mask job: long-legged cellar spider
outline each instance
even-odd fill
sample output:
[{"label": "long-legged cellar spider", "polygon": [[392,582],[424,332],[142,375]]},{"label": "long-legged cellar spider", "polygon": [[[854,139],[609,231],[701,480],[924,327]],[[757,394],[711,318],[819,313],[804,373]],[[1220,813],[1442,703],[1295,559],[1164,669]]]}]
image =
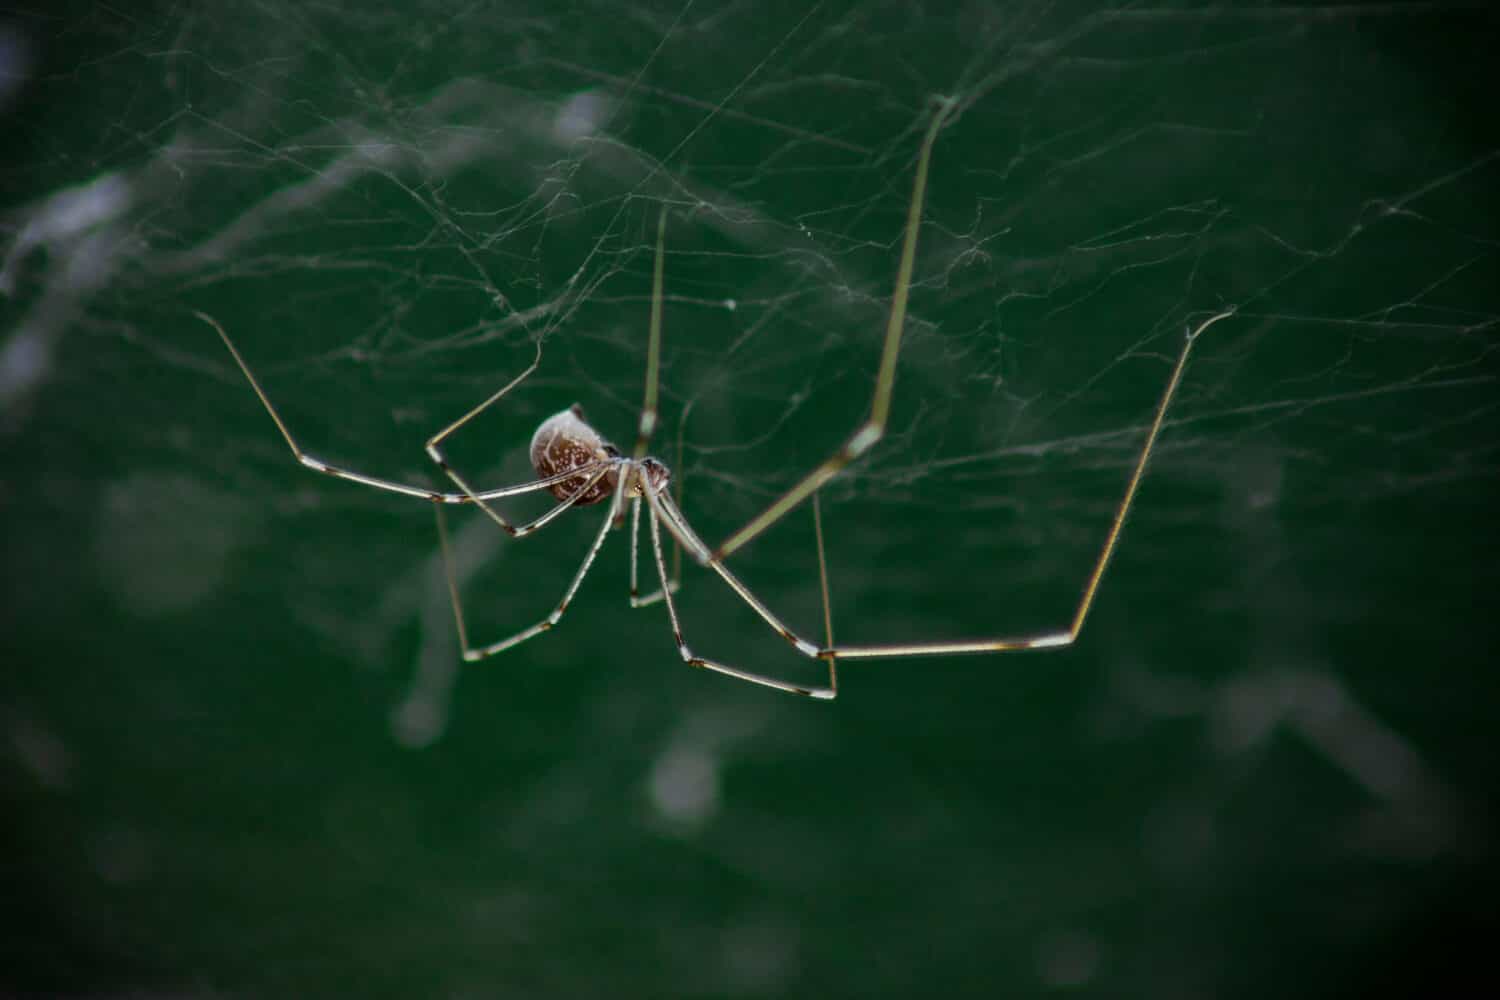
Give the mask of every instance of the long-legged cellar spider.
[{"label": "long-legged cellar spider", "polygon": [[[612,528],[623,526],[625,502],[631,505],[631,602],[636,606],[665,602],[680,655],[689,664],[790,693],[826,699],[836,697],[838,660],[994,652],[1063,647],[1077,640],[1111,558],[1194,343],[1203,330],[1234,312],[1227,308],[1188,331],[1112,521],[1067,627],[1021,636],[876,645],[834,644],[817,491],[883,438],[890,410],[933,144],[957,105],[951,98],[940,101],[922,139],[881,356],[868,416],[839,448],[778,499],[715,547],[704,544],[667,488],[672,474],[662,462],[645,454],[658,422],[658,381],[660,362],[665,210],[658,223],[644,398],[633,454],[625,456],[589,425],[577,404],[544,420],[531,439],[530,454],[538,479],[514,486],[477,491],[446,461],[443,442],[522,383],[539,366],[541,349],[526,370],[427,441],[426,452],[459,491],[438,492],[331,465],[303,451],[223,327],[205,313],[196,314],[216,329],[298,461],[313,470],[370,487],[433,502],[457,629],[465,660],[474,661],[505,651],[559,623]],[[472,646],[454,574],[443,506],[474,503],[509,535],[520,538],[540,529],[571,508],[608,503],[600,527],[561,600],[546,617],[511,635],[483,646]],[[798,652],[827,663],[827,685],[807,686],[747,671],[694,653],[686,643],[663,553],[662,526],[696,562],[714,572]],[[812,497],[827,640],[821,646],[798,635],[727,567],[725,559]],[[493,506],[492,500],[548,489],[559,502],[531,522],[515,525]],[[660,590],[642,597],[637,588],[639,526],[644,503]]]}]

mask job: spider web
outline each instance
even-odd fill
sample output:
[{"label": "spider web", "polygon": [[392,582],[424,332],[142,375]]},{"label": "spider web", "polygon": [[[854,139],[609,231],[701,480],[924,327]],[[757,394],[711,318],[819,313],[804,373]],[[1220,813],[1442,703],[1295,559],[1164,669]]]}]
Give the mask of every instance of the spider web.
[{"label": "spider web", "polygon": [[[1051,630],[1069,619],[1188,326],[1229,305],[1238,311],[1198,345],[1087,635],[1087,673],[1041,659],[894,662],[846,671],[845,684],[917,718],[952,718],[951,752],[1014,766],[1037,722],[992,746],[994,715],[1064,698],[1076,743],[1146,756],[1162,727],[1197,719],[1201,738],[1142,835],[1163,871],[1193,865],[1224,774],[1250,785],[1275,732],[1290,732],[1358,805],[1324,807],[1347,836],[1379,854],[1428,857],[1464,842],[1462,764],[1478,728],[1437,735],[1437,718],[1494,684],[1459,674],[1454,693],[1431,697],[1404,658],[1436,634],[1447,662],[1472,664],[1470,599],[1495,584],[1488,517],[1496,465],[1497,186],[1500,154],[1475,51],[1493,23],[1459,5],[1332,7],[968,3],[940,13],[899,4],[402,5],[171,4],[134,18],[105,6],[17,16],[0,35],[0,100],[22,153],[7,166],[0,397],[9,464],[45,453],[37,479],[7,476],[6,501],[54,534],[8,540],[17,613],[44,623],[84,592],[112,615],[219,647],[275,633],[270,649],[309,646],[302,673],[354,671],[366,714],[404,747],[439,743],[464,697],[430,515],[421,505],[300,471],[196,308],[228,328],[308,452],[375,475],[436,485],[422,442],[540,357],[536,375],[453,440],[453,462],[486,486],[527,480],[526,445],[537,422],[571,402],[627,450],[640,407],[657,217],[667,211],[661,427],[652,449],[675,470],[688,516],[710,544],[725,538],[841,444],[867,412],[920,139],[938,94],[960,102],[934,153],[888,438],[824,490],[836,633],[851,643],[937,639]],[[522,754],[556,744],[542,719],[621,735],[676,665],[663,612],[624,609],[625,544],[614,538],[560,628],[524,647],[473,688]],[[552,608],[602,515],[596,508],[517,545],[479,517],[458,519],[459,574],[481,642],[525,626]],[[643,793],[657,829],[689,837],[723,814],[718,778],[726,760],[816,752],[766,749],[772,709],[730,712],[725,691],[664,728]],[[681,609],[694,648],[752,670],[813,679],[804,664],[713,579],[688,568]],[[810,511],[801,509],[735,557],[734,569],[807,636],[822,633]],[[1036,983],[1144,986],[1149,974],[1107,964],[1120,939],[1070,913],[1031,915],[1020,960]],[[738,924],[703,980],[771,991],[816,961],[777,911]],[[16,717],[32,772],[47,775],[67,754],[30,709]],[[584,790],[609,776],[575,759],[551,783]],[[239,629],[219,621],[222,605],[259,608]],[[752,846],[714,847],[759,872]],[[1213,984],[1218,971],[1180,967],[1184,981]],[[1365,636],[1382,622],[1401,656]],[[968,861],[999,863],[957,834]],[[1075,883],[1038,874],[1054,899]],[[523,810],[544,831],[544,802]]]}]

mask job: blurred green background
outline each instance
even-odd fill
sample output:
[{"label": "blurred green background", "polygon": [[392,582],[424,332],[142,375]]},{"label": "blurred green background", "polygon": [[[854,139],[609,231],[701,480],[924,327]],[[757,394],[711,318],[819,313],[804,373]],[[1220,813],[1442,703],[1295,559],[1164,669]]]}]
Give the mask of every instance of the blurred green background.
[{"label": "blurred green background", "polygon": [[[267,3],[10,5],[1,16],[0,479],[4,596],[0,761],[5,911],[0,988],[17,995],[568,996],[1299,996],[1428,990],[1478,970],[1494,937],[1496,478],[1500,232],[1493,16],[1457,5],[718,4]],[[434,484],[424,439],[542,355],[537,375],[453,442],[455,463],[486,486],[523,480],[531,428],[572,401],[627,447],[640,404],[656,215],[669,206],[661,455],[684,481],[687,513],[710,543],[724,538],[843,440],[867,406],[919,141],[935,94],[955,95],[962,110],[938,139],[889,440],[825,491],[837,637],[850,643],[951,638],[1053,629],[1070,616],[1186,326],[1229,303],[1240,311],[1202,339],[1088,628],[1065,652],[846,663],[840,700],[816,704],[682,667],[662,609],[628,609],[626,546],[614,536],[560,627],[502,657],[460,670],[427,506],[299,469],[198,309],[230,330],[308,451],[376,475]],[[596,509],[515,543],[472,516],[454,522],[472,628],[486,642],[547,613],[598,526]],[[818,676],[713,578],[688,567],[681,606],[694,649],[754,671]],[[810,515],[803,509],[735,557],[734,568],[807,635],[821,632]]]}]

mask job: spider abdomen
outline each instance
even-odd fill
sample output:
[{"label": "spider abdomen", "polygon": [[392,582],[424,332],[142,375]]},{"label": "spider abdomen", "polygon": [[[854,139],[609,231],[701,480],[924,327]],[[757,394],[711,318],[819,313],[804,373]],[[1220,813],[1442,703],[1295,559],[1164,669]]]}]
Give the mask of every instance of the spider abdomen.
[{"label": "spider abdomen", "polygon": [[[544,420],[535,433],[530,444],[530,458],[538,477],[545,478],[576,469],[584,469],[619,456],[619,452],[585,421],[581,407],[576,404]],[[612,467],[575,501],[575,506],[585,506],[605,500],[614,492],[618,482],[618,469]],[[553,484],[548,489],[559,500],[566,500],[585,485],[595,469]]]}]

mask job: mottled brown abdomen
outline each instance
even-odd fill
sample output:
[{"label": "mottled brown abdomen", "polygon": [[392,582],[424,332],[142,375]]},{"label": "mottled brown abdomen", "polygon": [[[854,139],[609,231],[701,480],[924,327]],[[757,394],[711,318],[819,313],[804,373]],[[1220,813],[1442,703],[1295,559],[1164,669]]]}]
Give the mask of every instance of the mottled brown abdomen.
[{"label": "mottled brown abdomen", "polygon": [[[619,456],[618,451],[585,422],[581,408],[577,404],[548,418],[538,428],[530,444],[530,459],[539,478],[545,478],[574,469],[585,469]],[[612,467],[574,503],[580,507],[606,500],[616,489],[618,482],[618,469]],[[559,500],[567,500],[589,480],[590,472],[555,483],[547,488]]]}]

